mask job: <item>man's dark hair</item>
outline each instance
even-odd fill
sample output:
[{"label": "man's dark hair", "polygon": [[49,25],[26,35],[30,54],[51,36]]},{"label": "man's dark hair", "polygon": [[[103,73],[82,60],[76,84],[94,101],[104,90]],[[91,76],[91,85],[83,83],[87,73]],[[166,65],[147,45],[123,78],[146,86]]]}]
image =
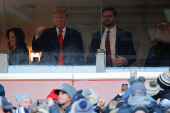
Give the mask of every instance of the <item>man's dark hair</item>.
[{"label": "man's dark hair", "polygon": [[117,11],[112,7],[106,7],[108,8],[104,8],[102,11],[102,16],[104,12],[107,11],[113,11],[114,17],[118,16],[117,15]]}]

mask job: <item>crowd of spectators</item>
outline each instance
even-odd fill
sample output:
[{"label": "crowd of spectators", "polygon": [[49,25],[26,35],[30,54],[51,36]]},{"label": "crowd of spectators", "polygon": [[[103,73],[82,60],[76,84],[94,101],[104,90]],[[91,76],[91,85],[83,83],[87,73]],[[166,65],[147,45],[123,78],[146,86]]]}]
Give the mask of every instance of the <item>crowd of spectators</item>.
[{"label": "crowd of spectators", "polygon": [[136,80],[129,78],[129,82],[130,86],[126,91],[122,91],[115,96],[106,106],[104,99],[99,98],[98,94],[92,89],[91,88],[87,88],[80,90],[76,91],[76,89],[72,86],[66,83],[61,86],[57,89],[52,89],[52,90],[47,97],[47,99],[41,100],[37,100],[37,102],[33,102],[31,98],[28,94],[24,94],[18,93],[19,94],[14,94],[14,97],[17,102],[17,106],[16,107],[12,105],[9,99],[5,97],[5,90],[3,86],[4,85],[0,85],[0,113],[13,113],[68,113],[170,113],[170,71],[168,70],[158,76],[157,81],[153,80],[149,81],[150,82],[145,83],[145,78],[141,76]]}]

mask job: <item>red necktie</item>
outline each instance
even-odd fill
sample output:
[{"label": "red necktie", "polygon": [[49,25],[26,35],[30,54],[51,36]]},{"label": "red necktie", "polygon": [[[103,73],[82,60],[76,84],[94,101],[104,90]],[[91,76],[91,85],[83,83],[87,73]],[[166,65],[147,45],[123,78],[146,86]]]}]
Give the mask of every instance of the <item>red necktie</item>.
[{"label": "red necktie", "polygon": [[110,46],[109,35],[110,31],[107,31],[107,33],[105,41],[106,57],[106,67],[113,67],[111,56],[111,51]]},{"label": "red necktie", "polygon": [[59,31],[58,39],[59,38],[60,49],[60,53],[58,63],[58,65],[63,65],[63,58],[62,51],[63,37],[62,32],[63,32],[61,28]]}]

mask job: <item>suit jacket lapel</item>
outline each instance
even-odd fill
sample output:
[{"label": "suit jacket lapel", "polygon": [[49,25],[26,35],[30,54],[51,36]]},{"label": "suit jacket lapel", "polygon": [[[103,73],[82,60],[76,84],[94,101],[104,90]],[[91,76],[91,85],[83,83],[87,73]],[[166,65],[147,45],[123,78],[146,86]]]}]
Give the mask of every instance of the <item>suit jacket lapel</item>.
[{"label": "suit jacket lapel", "polygon": [[58,35],[57,32],[56,27],[53,27],[52,30],[51,35],[53,38],[52,46],[53,45],[57,48],[55,49],[60,48],[59,43]]},{"label": "suit jacket lapel", "polygon": [[120,39],[121,34],[119,28],[117,28],[116,37],[115,49],[116,55],[115,53],[116,57],[118,52],[119,47]]},{"label": "suit jacket lapel", "polygon": [[53,35],[52,33],[52,35],[58,38],[58,36],[57,32],[56,27],[53,27],[52,30]]},{"label": "suit jacket lapel", "polygon": [[63,46],[64,47],[68,45],[69,41],[68,41],[70,38],[71,37],[69,28],[67,26],[66,28],[65,37],[64,38],[62,47]]},{"label": "suit jacket lapel", "polygon": [[98,39],[99,43],[99,47],[100,49],[101,40],[105,29],[102,29],[102,36],[100,31],[98,38],[99,37]]}]

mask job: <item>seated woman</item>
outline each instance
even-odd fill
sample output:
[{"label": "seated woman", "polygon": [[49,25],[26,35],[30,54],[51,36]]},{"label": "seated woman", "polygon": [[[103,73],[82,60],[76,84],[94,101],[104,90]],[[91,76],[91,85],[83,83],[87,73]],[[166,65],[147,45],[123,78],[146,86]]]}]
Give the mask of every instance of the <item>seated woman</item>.
[{"label": "seated woman", "polygon": [[8,39],[9,51],[10,49],[9,58],[9,65],[25,65],[29,64],[29,52],[26,46],[25,41],[25,35],[22,29],[18,28],[12,28],[8,30],[6,36],[7,34]]},{"label": "seated woman", "polygon": [[168,24],[163,22],[158,24],[154,27],[153,35],[155,39],[157,44],[151,47],[149,50],[147,58],[145,64],[146,67],[163,67],[170,66],[170,49],[169,51],[170,45],[170,28]]}]

